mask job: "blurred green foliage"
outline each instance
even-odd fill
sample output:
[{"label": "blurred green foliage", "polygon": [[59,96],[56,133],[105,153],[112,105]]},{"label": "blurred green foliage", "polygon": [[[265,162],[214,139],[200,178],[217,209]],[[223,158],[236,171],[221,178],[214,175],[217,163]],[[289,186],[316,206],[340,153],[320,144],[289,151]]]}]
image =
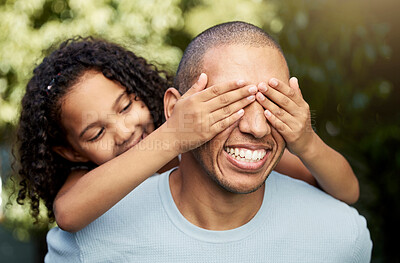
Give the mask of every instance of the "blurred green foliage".
[{"label": "blurred green foliage", "polygon": [[[400,91],[393,83],[399,80],[399,76],[388,76],[377,66],[390,63],[393,48],[386,42],[391,28],[374,13],[372,1],[294,0],[281,1],[277,0],[223,0],[219,1],[207,0],[84,0],[0,0],[0,140],[1,152],[9,156],[19,108],[19,103],[34,66],[42,60],[47,51],[64,39],[77,35],[93,35],[102,37],[124,45],[164,69],[174,73],[185,47],[194,36],[214,24],[235,20],[247,21],[261,27],[274,36],[281,44],[293,75],[299,78],[303,94],[311,106],[313,126],[319,135],[330,145],[346,156],[352,165],[360,181],[361,195],[359,202],[355,205],[367,219],[374,243],[373,262],[400,262],[400,257],[391,235],[399,236],[400,204],[398,198],[400,183]],[[1,175],[7,186],[3,195],[4,224],[14,229],[18,239],[28,239],[30,234],[42,236],[49,226],[44,218],[42,224],[34,227],[25,210],[16,205],[4,206],[5,200],[12,191],[13,182],[7,179],[10,173],[8,157],[3,157]]]}]

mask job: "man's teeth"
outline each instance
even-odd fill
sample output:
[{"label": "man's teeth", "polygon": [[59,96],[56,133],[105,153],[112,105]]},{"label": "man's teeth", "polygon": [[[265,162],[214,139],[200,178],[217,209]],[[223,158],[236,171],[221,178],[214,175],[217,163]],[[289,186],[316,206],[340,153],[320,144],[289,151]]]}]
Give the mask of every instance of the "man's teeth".
[{"label": "man's teeth", "polygon": [[238,148],[225,147],[225,151],[230,155],[236,159],[241,161],[254,162],[258,161],[262,159],[263,159],[266,154],[266,150],[262,149],[253,151],[248,149]]}]

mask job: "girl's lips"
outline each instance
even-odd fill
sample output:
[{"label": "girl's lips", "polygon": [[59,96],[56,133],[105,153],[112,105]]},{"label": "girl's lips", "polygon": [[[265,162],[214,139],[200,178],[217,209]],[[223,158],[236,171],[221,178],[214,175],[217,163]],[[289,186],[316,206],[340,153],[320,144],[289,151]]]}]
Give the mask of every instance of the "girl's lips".
[{"label": "girl's lips", "polygon": [[261,168],[265,163],[270,154],[271,151],[267,149],[266,154],[261,160],[250,162],[239,160],[235,158],[229,154],[225,151],[223,151],[224,155],[231,164],[238,168],[242,170],[256,170]]},{"label": "girl's lips", "polygon": [[132,148],[133,147],[147,136],[143,133],[140,137],[136,139],[130,144],[129,145],[126,149],[125,151],[126,151]]},{"label": "girl's lips", "polygon": [[127,143],[125,147],[123,149],[117,156],[122,154],[124,153],[133,147],[147,136],[147,134],[146,136],[144,132],[140,137],[135,139],[131,142]]}]

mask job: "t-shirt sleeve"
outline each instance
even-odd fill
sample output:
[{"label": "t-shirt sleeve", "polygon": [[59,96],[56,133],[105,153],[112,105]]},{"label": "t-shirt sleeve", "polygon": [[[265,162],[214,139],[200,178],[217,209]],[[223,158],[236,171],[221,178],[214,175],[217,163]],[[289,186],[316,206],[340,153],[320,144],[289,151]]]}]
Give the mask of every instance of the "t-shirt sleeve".
[{"label": "t-shirt sleeve", "polygon": [[50,263],[54,262],[59,263],[80,263],[81,261],[80,254],[80,250],[75,238],[74,234],[62,230],[57,227],[55,227],[48,232],[47,236],[48,252],[45,257],[45,263]]},{"label": "t-shirt sleeve", "polygon": [[365,218],[357,214],[357,218],[356,216],[358,231],[358,235],[356,241],[354,253],[353,259],[354,258],[353,262],[358,262],[362,263],[371,261],[372,246],[373,246],[369,231],[367,227],[367,223]]}]

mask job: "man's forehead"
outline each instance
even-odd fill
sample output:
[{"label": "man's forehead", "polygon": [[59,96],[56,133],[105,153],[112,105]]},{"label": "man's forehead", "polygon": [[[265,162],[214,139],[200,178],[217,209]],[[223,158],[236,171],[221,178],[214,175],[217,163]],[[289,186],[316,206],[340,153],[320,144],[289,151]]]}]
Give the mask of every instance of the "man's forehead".
[{"label": "man's forehead", "polygon": [[236,45],[225,45],[212,48],[207,51],[203,58],[203,70],[209,77],[209,81],[208,86],[223,82],[238,79],[242,79],[253,84],[263,81],[267,81],[269,78],[274,77],[286,82],[288,82],[289,76],[287,65],[283,56],[277,48],[269,46],[257,47],[246,45]]}]

